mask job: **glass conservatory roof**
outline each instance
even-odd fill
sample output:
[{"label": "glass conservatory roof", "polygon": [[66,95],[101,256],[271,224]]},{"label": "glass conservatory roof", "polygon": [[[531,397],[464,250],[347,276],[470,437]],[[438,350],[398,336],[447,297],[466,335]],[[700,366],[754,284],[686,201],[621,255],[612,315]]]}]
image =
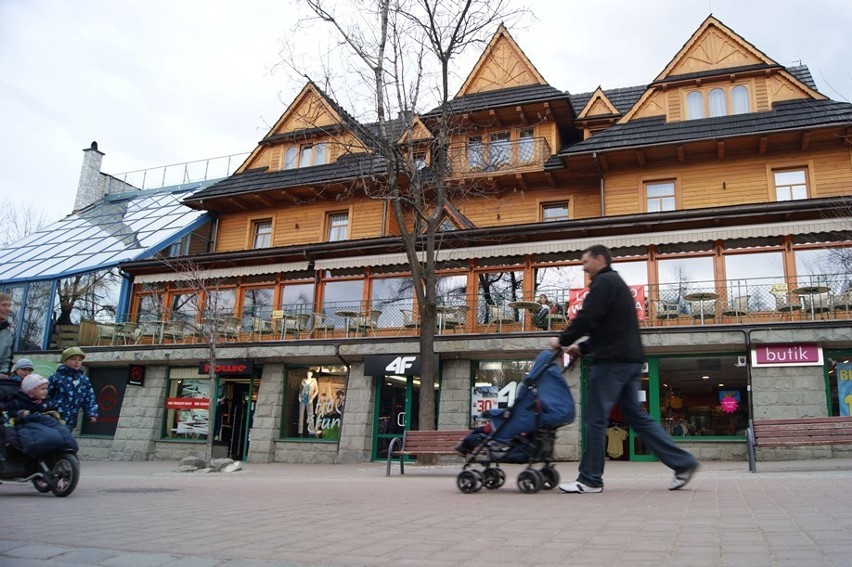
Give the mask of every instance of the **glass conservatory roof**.
[{"label": "glass conservatory roof", "polygon": [[0,249],[0,284],[50,279],[112,267],[122,262],[148,257],[209,220],[210,216],[205,212],[192,209],[182,204],[181,200],[219,180],[209,180],[186,185],[108,195],[96,203],[57,222],[45,226],[9,247]]}]

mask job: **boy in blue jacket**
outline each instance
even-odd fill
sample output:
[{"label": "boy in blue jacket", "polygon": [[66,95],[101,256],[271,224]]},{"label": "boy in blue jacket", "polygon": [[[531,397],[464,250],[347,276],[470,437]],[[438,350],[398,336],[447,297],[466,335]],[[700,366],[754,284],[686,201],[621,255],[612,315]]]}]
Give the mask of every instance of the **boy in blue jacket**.
[{"label": "boy in blue jacket", "polygon": [[90,381],[81,369],[85,354],[79,347],[70,347],[63,351],[61,357],[61,364],[49,380],[48,398],[53,404],[70,430],[75,430],[79,411],[82,408],[86,418],[93,423],[97,421],[98,407],[94,391]]}]

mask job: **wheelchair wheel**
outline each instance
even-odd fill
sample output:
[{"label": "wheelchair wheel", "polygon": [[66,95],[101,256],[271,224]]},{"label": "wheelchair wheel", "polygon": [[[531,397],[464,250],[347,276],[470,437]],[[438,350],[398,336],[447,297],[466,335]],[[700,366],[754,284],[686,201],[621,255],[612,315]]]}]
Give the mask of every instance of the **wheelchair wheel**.
[{"label": "wheelchair wheel", "polygon": [[554,467],[546,466],[539,471],[543,480],[542,489],[547,490],[551,490],[558,486],[560,481],[560,476],[558,472]]},{"label": "wheelchair wheel", "polygon": [[480,490],[483,484],[482,477],[478,471],[466,470],[460,472],[457,478],[457,485],[460,491],[466,494],[474,493]]},{"label": "wheelchair wheel", "polygon": [[534,493],[539,491],[543,484],[543,479],[541,473],[534,469],[527,469],[518,474],[517,480],[517,485],[521,492],[526,493]]}]

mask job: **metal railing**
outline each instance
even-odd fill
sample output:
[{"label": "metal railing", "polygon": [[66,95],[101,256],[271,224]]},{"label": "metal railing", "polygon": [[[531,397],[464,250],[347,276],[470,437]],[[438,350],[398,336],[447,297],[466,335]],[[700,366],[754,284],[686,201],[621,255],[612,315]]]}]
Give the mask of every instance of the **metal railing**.
[{"label": "metal railing", "polygon": [[[111,324],[98,344],[126,345],[136,344],[198,343],[213,339],[220,341],[282,341],[298,339],[415,336],[422,331],[420,317],[411,298],[395,297],[369,301],[328,302],[322,305],[292,304],[277,309],[270,307],[244,307],[236,312],[213,312],[147,313],[135,322]],[[718,281],[684,281],[651,286],[630,285],[636,301],[637,316],[642,327],[692,326],[698,328],[716,325],[797,323],[815,321],[852,321],[852,291],[845,273],[791,279],[759,278]],[[440,297],[434,330],[438,335],[531,332],[551,332],[563,328],[581,307],[587,289],[540,289],[530,296],[519,293],[494,292]],[[547,309],[536,300],[543,292],[548,297]]]},{"label": "metal railing", "polygon": [[116,174],[112,174],[113,177],[140,189],[155,189],[170,186],[175,186],[214,179],[224,178],[232,174],[242,163],[249,154],[248,152],[173,164]]}]

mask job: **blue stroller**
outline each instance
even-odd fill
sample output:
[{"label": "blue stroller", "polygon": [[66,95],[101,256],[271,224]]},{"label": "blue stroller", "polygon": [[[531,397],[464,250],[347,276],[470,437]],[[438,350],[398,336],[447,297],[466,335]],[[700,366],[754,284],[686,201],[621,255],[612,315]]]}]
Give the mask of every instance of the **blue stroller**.
[{"label": "blue stroller", "polygon": [[[563,374],[564,367],[558,361],[564,351],[557,349],[542,351],[536,358],[531,369],[518,387],[512,408],[491,410],[482,413],[482,417],[490,421],[491,432],[471,433],[464,442],[473,447],[466,456],[463,468],[457,478],[457,486],[464,493],[475,493],[483,487],[494,491],[504,484],[506,478],[505,471],[499,467],[499,463],[528,463],[527,467],[517,476],[517,484],[522,493],[535,493],[542,489],[549,490],[558,486],[560,478],[553,461],[553,452],[557,428],[572,423],[575,417],[575,402]],[[542,468],[536,469],[533,464],[543,463]],[[569,363],[568,370],[574,366]]]}]

